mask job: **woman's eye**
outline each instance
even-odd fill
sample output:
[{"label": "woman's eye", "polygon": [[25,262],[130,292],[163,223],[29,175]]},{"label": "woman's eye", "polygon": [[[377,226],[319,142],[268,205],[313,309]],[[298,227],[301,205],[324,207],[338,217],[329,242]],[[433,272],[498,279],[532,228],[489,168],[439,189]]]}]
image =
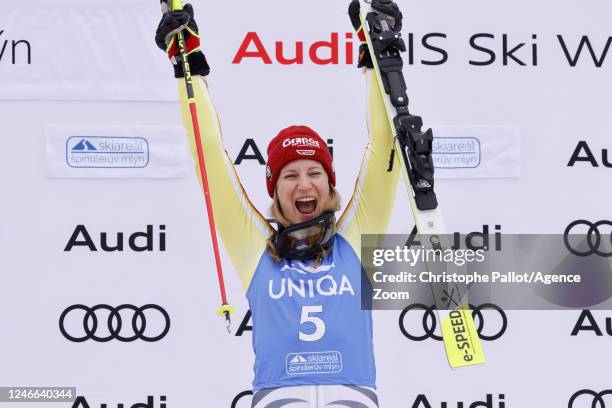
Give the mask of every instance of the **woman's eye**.
[{"label": "woman's eye", "polygon": [[292,179],[296,177],[294,174],[287,174],[289,175],[285,175],[284,178],[287,179]]},{"label": "woman's eye", "polygon": [[313,177],[317,176],[320,176],[322,173],[318,171],[316,172],[309,173],[311,174],[309,175]]}]

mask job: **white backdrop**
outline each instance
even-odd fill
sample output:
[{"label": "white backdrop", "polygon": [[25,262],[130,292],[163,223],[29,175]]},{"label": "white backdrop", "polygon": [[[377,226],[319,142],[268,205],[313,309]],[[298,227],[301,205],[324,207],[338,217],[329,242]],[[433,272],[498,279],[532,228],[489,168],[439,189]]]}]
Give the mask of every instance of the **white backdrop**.
[{"label": "white backdrop", "polygon": [[[153,41],[160,11],[155,1],[134,0],[121,4],[96,0],[84,2],[74,0],[3,2],[0,18],[0,155],[2,194],[0,317],[2,324],[0,386],[74,386],[90,407],[142,404],[153,395],[156,408],[195,406],[229,407],[237,394],[250,388],[253,361],[250,330],[239,336],[226,334],[222,320],[214,315],[219,299],[209,234],[201,195],[182,134],[175,81],[169,63]],[[610,149],[611,33],[609,22],[612,6],[607,1],[474,2],[402,2],[405,41],[412,39],[413,64],[405,66],[412,111],[420,114],[441,140],[477,141],[478,150],[466,156],[465,164],[437,171],[437,193],[449,230],[467,232],[500,225],[502,233],[561,233],[573,219],[610,220],[610,165],[604,166],[602,149]],[[308,1],[212,2],[193,0],[204,46],[212,71],[209,79],[228,151],[236,158],[247,139],[253,139],[264,155],[268,139],[289,124],[308,124],[333,143],[339,190],[348,200],[366,139],[364,82],[360,71],[345,62],[345,33],[352,31],[344,2]],[[375,342],[381,407],[427,407],[418,394],[424,394],[432,407],[482,400],[493,393],[496,407],[519,407],[566,407],[570,396],[583,388],[599,392],[611,388],[609,342],[612,330],[604,330],[609,311],[592,312],[604,333],[570,334],[581,312],[507,312],[508,330],[497,340],[484,343],[488,364],[483,366],[450,371],[439,341],[409,341],[398,328],[399,311],[375,312]],[[160,341],[71,342],[61,335],[58,324],[60,313],[73,304],[144,305],[159,304],[170,315],[170,332]],[[117,138],[146,139],[151,160],[147,168],[72,168],[66,162],[77,144],[65,144],[75,136],[111,142]],[[280,65],[274,56],[275,42],[281,40],[289,58],[300,40],[306,49],[315,41],[329,41],[331,33],[339,33],[339,64],[317,65],[306,56],[303,65]],[[264,186],[264,168],[255,160],[245,160],[236,168],[252,200],[263,211],[270,205]],[[228,259],[223,258],[230,302],[238,308],[233,327],[237,329],[247,310],[241,287]],[[254,57],[232,64],[248,32],[256,32],[273,60],[272,65]],[[148,228],[154,231],[153,250],[138,252],[128,248],[128,235]],[[399,193],[392,231],[406,232],[413,228],[403,193]],[[77,225],[84,225],[99,251],[80,246],[64,250]],[[583,161],[567,166],[580,140],[586,142],[599,166]],[[118,232],[126,234],[124,251],[107,252],[100,249],[101,233],[107,233],[112,245]],[[484,332],[494,333],[500,322],[494,313],[485,313]],[[147,313],[148,330],[161,328],[162,321],[151,309]],[[66,318],[67,327],[79,334],[79,316]],[[581,41],[589,40],[596,62],[585,43],[574,67],[572,62]],[[526,65],[503,55],[505,37],[507,51],[524,42],[512,55]],[[573,408],[588,407],[593,398],[577,398]],[[444,49],[446,62],[431,66],[420,61],[439,61],[444,53],[430,48]],[[238,408],[251,406],[248,394],[234,405]],[[122,313],[125,333],[129,333],[130,313]],[[469,64],[489,60],[496,57],[488,66]],[[435,156],[443,168],[442,150]],[[98,331],[108,333],[103,319]],[[426,36],[429,49],[420,42]]]}]

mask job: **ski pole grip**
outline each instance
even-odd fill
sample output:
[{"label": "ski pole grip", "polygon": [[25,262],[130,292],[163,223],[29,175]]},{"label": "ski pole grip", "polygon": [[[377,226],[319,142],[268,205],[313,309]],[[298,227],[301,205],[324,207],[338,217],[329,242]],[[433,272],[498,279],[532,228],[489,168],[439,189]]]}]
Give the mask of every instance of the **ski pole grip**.
[{"label": "ski pole grip", "polygon": [[183,5],[181,1],[182,0],[171,0],[172,4],[172,11],[176,11],[181,10],[183,9]]},{"label": "ski pole grip", "polygon": [[168,9],[171,11],[176,11],[181,10],[183,9],[183,5],[181,1],[182,0],[161,0],[168,5]]}]

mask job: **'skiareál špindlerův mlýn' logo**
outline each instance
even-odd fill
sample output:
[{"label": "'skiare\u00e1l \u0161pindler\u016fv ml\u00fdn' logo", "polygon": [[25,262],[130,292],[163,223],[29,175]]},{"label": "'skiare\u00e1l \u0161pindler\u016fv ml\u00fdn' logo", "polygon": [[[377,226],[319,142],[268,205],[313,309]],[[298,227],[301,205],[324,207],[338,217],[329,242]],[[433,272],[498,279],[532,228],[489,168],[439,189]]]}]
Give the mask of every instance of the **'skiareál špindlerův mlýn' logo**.
[{"label": "'skiare\u00e1l \u0161pindler\u016fv ml\u00fdn' logo", "polygon": [[149,143],[145,138],[141,137],[91,136],[70,136],[66,141],[66,162],[68,166],[75,168],[145,168],[149,163]]}]

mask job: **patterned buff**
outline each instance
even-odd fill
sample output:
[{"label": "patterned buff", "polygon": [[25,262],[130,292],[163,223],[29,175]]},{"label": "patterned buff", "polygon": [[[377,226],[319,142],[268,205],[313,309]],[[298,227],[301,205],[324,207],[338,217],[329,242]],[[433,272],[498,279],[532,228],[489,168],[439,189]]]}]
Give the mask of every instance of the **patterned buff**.
[{"label": "patterned buff", "polygon": [[267,148],[268,160],[266,168],[266,177],[267,189],[270,197],[273,197],[274,191],[280,172],[285,165],[292,161],[296,160],[305,159],[318,161],[322,165],[328,176],[330,182],[334,187],[336,182],[334,169],[332,163],[332,158],[326,143],[317,133],[307,126],[291,126],[280,131],[278,135],[271,140]]}]

